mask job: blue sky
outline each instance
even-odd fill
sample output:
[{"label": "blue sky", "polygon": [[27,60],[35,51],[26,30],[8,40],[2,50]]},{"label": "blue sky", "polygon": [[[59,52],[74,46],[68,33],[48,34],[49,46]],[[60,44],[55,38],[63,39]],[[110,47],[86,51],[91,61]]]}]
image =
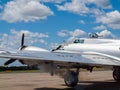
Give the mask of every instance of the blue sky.
[{"label": "blue sky", "polygon": [[71,38],[84,37],[88,37],[88,34],[92,32],[96,32],[100,35],[101,35],[105,38],[120,38],[120,0],[0,0],[0,48],[3,49],[12,50],[16,49],[17,50],[20,46],[20,42],[21,34],[24,33],[26,34],[26,39],[25,44],[30,45],[34,45],[48,49],[54,48],[57,45],[61,43],[65,40],[70,40]]}]

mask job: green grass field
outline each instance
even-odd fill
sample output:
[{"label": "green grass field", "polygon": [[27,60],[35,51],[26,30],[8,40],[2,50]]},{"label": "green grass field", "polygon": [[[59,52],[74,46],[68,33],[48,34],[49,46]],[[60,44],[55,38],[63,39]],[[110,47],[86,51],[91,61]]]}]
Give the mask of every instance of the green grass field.
[{"label": "green grass field", "polygon": [[42,73],[44,71],[38,70],[23,70],[15,71],[11,70],[7,70],[5,71],[0,71],[0,73]]}]

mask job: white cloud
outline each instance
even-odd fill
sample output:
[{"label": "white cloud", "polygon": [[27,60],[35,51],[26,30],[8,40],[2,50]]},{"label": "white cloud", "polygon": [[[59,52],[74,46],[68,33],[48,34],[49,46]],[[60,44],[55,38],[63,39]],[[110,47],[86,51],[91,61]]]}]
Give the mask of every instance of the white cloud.
[{"label": "white cloud", "polygon": [[10,23],[19,22],[17,21],[22,21],[26,22],[38,20],[45,19],[49,16],[54,14],[53,13],[50,9],[49,7],[45,6],[45,5],[40,3],[39,0],[13,0],[15,1],[10,1],[6,4],[4,9],[2,13],[1,14],[1,19],[6,21]]},{"label": "white cloud", "polygon": [[65,37],[66,36],[75,37],[79,37],[86,36],[86,32],[82,30],[78,29],[76,29],[72,31],[68,30],[60,30],[62,31],[58,32],[58,36]]},{"label": "white cloud", "polygon": [[[76,29],[72,31],[66,30],[61,30],[60,32],[64,33],[66,37],[67,36],[69,36],[67,40],[67,43],[71,43],[77,38],[84,38],[82,37],[88,38],[89,37],[89,33],[88,33],[84,31],[79,29]],[[105,30],[98,32],[94,32],[96,33],[102,38],[117,38],[117,36],[116,36],[111,32],[109,30],[103,29]],[[65,37],[64,36],[63,34],[61,37]],[[53,43],[53,45],[54,45],[54,44]]]},{"label": "white cloud", "polygon": [[20,36],[24,33],[26,36],[31,37],[35,37],[44,38],[48,38],[49,37],[47,33],[46,34],[35,32],[30,32],[29,30],[25,30],[17,31],[13,29],[9,30],[12,32],[10,33],[18,36]]},{"label": "white cloud", "polygon": [[113,34],[111,34],[113,33],[107,30],[104,30],[100,32],[99,31],[98,35],[103,37],[104,38],[115,38],[117,37]]},{"label": "white cloud", "polygon": [[67,0],[38,0],[41,2],[45,2],[49,3],[47,2],[54,3],[61,3]]},{"label": "white cloud", "polygon": [[56,43],[52,43],[51,42],[50,47],[51,50],[56,48],[61,44]]},{"label": "white cloud", "polygon": [[88,12],[89,10],[90,9],[85,6],[85,2],[82,0],[72,0],[72,2],[66,2],[63,6],[61,5],[56,5],[59,11],[60,10],[72,12],[78,14],[83,14]]},{"label": "white cloud", "polygon": [[102,25],[98,26],[97,26],[92,29],[96,30],[103,30],[107,29],[106,26]]},{"label": "white cloud", "polygon": [[92,3],[99,7],[100,7],[104,9],[111,9],[112,7],[109,1],[110,0],[86,0],[90,3]]},{"label": "white cloud", "polygon": [[85,24],[85,21],[83,20],[78,21],[81,23],[79,24]]},{"label": "white cloud", "polygon": [[115,29],[120,29],[120,12],[116,10],[108,13],[107,13],[104,15],[97,17],[96,21],[100,23],[106,24],[107,26],[112,28]]},{"label": "white cloud", "polygon": [[57,35],[61,37],[63,37],[67,36],[67,33],[63,30],[57,33]]},{"label": "white cloud", "polygon": [[6,49],[11,50],[15,50],[13,49],[17,50],[20,46],[21,41],[21,37],[22,33],[25,33],[25,45],[29,45],[27,46],[34,44],[42,44],[47,45],[47,43],[44,39],[49,37],[48,34],[33,32],[31,32],[27,30],[15,31],[17,30],[12,30],[11,29],[10,34],[6,34],[6,33],[1,35],[1,37],[0,41],[1,41],[0,45],[0,49],[3,49],[8,50]]},{"label": "white cloud", "polygon": [[[94,14],[95,12],[94,13],[95,9],[101,8],[104,9],[111,9],[112,7],[110,4],[109,0],[72,0],[71,2],[67,2],[63,5],[56,5],[58,9],[58,10],[67,11],[77,14],[81,15],[90,13]],[[94,7],[89,7],[89,5],[91,5],[94,4]]]},{"label": "white cloud", "polygon": [[91,14],[95,17],[97,17],[105,14],[106,13],[102,10],[97,8],[92,8],[90,11]]},{"label": "white cloud", "polygon": [[86,32],[82,30],[78,29],[73,30],[75,31],[71,31],[69,32],[72,37],[77,37],[86,36]]},{"label": "white cloud", "polygon": [[[87,37],[87,33],[85,31],[78,29],[76,29],[72,31],[68,30],[63,30],[59,31],[57,35],[61,37],[65,37],[68,36],[68,39],[66,41],[66,45],[68,43],[72,43],[76,38]],[[52,47],[52,48],[58,46],[58,44],[54,44],[53,42]]]},{"label": "white cloud", "polygon": [[48,44],[45,40],[41,39],[39,41],[41,44],[48,45]]}]

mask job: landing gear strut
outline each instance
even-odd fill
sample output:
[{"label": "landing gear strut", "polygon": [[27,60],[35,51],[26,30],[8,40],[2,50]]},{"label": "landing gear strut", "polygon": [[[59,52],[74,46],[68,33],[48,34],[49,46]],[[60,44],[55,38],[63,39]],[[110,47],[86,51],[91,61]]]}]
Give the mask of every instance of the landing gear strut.
[{"label": "landing gear strut", "polygon": [[75,87],[77,85],[78,81],[79,70],[75,71],[77,72],[69,70],[68,70],[64,78],[65,84],[69,87]]},{"label": "landing gear strut", "polygon": [[120,67],[115,67],[113,73],[113,77],[115,81],[120,82]]}]

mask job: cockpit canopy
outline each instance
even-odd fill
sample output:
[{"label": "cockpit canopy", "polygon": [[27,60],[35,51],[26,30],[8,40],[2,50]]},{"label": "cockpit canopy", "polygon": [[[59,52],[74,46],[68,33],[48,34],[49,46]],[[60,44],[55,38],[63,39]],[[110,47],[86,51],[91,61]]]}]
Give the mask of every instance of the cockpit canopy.
[{"label": "cockpit canopy", "polygon": [[72,43],[84,43],[84,39],[77,39]]}]

